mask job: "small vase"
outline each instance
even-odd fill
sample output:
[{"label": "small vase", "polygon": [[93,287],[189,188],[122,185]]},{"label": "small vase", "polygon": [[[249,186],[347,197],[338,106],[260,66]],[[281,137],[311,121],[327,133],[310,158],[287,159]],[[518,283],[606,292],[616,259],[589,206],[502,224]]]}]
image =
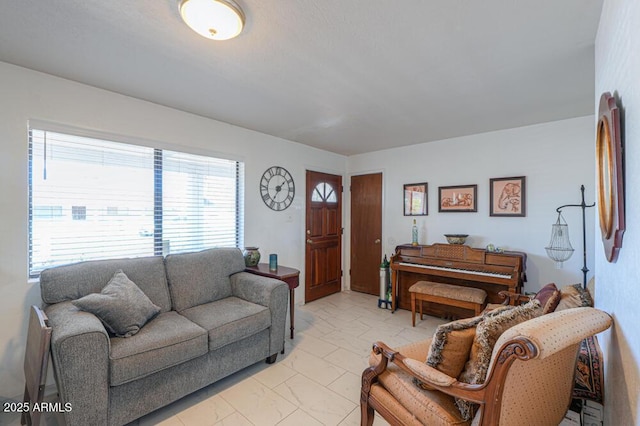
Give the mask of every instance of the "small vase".
[{"label": "small vase", "polygon": [[250,266],[254,266],[258,265],[261,256],[258,247],[245,247],[244,254],[245,265],[249,267]]},{"label": "small vase", "polygon": [[418,230],[415,218],[413,221],[412,232],[412,244],[413,246],[417,246],[418,244]]}]

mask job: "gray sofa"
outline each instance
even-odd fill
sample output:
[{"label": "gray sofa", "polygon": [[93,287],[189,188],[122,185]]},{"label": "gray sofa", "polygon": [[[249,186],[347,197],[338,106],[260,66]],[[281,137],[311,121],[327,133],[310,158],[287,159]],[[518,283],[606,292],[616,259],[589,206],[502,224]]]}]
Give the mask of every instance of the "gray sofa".
[{"label": "gray sofa", "polygon": [[[211,249],[200,252],[162,256],[84,262],[45,270],[40,275],[41,296],[53,330],[51,342],[53,366],[61,402],[71,403],[72,409],[64,414],[67,425],[120,425],[125,424],[250,365],[263,360],[274,362],[278,352],[284,351],[285,323],[289,287],[284,282],[244,272],[244,259],[239,249]],[[120,268],[161,311],[131,337],[116,337],[108,332],[97,317],[76,307],[72,301],[92,293],[99,293]]]}]

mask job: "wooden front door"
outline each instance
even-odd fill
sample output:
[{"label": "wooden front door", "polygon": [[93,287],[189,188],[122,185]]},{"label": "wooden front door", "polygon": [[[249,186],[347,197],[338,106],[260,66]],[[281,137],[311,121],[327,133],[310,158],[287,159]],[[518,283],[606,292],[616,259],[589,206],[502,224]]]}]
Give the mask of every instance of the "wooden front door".
[{"label": "wooden front door", "polygon": [[351,290],[375,295],[379,295],[380,269],[380,264],[382,260],[382,172],[374,174],[351,176],[351,220],[350,257],[350,286]]},{"label": "wooden front door", "polygon": [[313,171],[307,171],[306,178],[306,198],[305,269],[305,302],[309,302],[334,293],[341,291],[341,282],[342,270],[341,259],[342,225],[341,219],[342,177]]}]

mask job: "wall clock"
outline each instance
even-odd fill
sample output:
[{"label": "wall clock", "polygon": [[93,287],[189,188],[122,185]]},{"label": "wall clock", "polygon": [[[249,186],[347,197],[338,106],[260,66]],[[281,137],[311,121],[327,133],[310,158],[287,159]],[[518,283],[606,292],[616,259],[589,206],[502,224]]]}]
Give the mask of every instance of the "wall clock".
[{"label": "wall clock", "polygon": [[295,195],[295,187],[293,179],[290,173],[284,168],[277,166],[272,166],[265,171],[262,176],[260,182],[260,191],[262,199],[267,206],[273,210],[280,211],[287,209],[291,204]]},{"label": "wall clock", "polygon": [[615,98],[608,92],[604,92],[601,97],[599,107],[599,114],[596,137],[597,185],[597,193],[600,226],[605,256],[609,262],[615,262],[622,244],[622,239],[625,229],[622,145],[621,141],[619,112]]}]

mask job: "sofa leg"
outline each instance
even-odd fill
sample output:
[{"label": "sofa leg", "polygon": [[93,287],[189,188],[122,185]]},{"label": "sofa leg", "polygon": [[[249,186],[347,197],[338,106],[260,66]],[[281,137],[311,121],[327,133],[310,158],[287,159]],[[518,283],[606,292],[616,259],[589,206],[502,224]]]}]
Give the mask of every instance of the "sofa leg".
[{"label": "sofa leg", "polygon": [[275,363],[276,359],[278,354],[276,353],[268,357],[267,356],[266,362],[267,364],[271,364]]}]

